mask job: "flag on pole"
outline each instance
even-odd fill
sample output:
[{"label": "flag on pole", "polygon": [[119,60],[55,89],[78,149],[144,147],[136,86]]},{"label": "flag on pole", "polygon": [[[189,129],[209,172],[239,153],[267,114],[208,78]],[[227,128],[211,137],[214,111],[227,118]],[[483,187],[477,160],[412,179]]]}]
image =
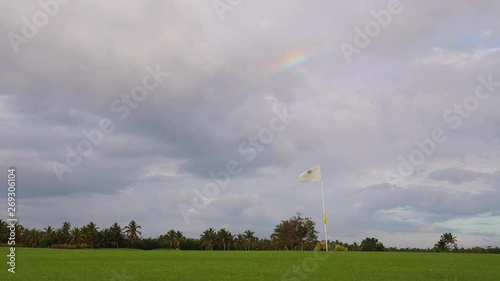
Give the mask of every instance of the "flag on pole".
[{"label": "flag on pole", "polygon": [[299,177],[301,183],[306,183],[317,182],[322,180],[321,174],[321,170],[320,165],[317,165],[309,170],[302,173]]},{"label": "flag on pole", "polygon": [[299,177],[300,183],[307,183],[318,182],[318,180],[321,184],[321,194],[322,198],[323,214],[323,218],[325,234],[326,251],[328,251],[328,245],[327,224],[327,217],[325,209],[324,196],[322,178],[321,170],[320,165],[318,165],[300,174]]}]

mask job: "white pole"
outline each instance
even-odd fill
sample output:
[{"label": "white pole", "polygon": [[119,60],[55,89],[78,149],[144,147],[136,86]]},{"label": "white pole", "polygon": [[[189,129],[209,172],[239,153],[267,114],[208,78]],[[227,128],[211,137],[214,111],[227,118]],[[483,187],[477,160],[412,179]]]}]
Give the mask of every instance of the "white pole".
[{"label": "white pole", "polygon": [[324,196],[323,185],[322,180],[320,181],[321,187],[322,200],[323,210],[323,217],[324,227],[325,237],[326,251],[328,251],[328,242],[327,229],[327,225],[325,219],[326,213],[325,209]]}]

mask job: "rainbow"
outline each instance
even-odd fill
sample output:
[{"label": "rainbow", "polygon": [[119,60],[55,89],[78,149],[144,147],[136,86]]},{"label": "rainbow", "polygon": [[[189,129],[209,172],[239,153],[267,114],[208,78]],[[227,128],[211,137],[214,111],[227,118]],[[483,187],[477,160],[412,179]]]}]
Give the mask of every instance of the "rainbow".
[{"label": "rainbow", "polygon": [[[314,60],[324,56],[329,55],[337,51],[337,47],[324,48],[323,49],[301,50],[296,50],[288,52],[276,61],[272,62],[265,67],[259,76],[246,86],[243,91],[235,91],[240,93],[235,96],[241,96],[240,94],[244,94],[249,92],[253,90],[262,84],[266,81],[272,78],[282,74],[290,71],[300,66],[308,63]],[[334,60],[333,56],[331,59]]]}]

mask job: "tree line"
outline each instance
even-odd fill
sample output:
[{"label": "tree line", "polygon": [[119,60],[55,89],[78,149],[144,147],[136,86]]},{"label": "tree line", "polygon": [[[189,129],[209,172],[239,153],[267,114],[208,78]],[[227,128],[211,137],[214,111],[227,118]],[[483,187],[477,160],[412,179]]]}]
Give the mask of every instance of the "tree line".
[{"label": "tree line", "polygon": [[[14,223],[16,238],[16,246],[23,247],[78,249],[89,248],[134,248],[147,250],[164,248],[182,250],[204,250],[209,251],[218,250],[222,251],[235,250],[295,250],[306,251],[326,249],[325,241],[318,240],[318,232],[315,228],[315,224],[310,217],[302,217],[302,213],[298,213],[290,219],[281,221],[275,228],[269,238],[259,238],[255,236],[255,232],[250,229],[238,234],[234,234],[224,228],[217,230],[211,227],[202,232],[198,238],[186,238],[182,231],[171,229],[164,234],[154,238],[143,238],[140,225],[132,219],[128,225],[122,226],[116,222],[108,227],[102,228],[91,222],[81,227],[73,227],[70,222],[64,222],[61,227],[56,229],[49,225],[43,229],[27,228],[18,223]],[[446,252],[483,253],[500,253],[500,249],[491,247],[485,248],[476,247],[469,249],[457,248],[457,238],[450,233],[444,233],[434,247],[425,249],[413,248],[387,248],[377,238],[367,237],[360,242],[346,243],[337,240],[329,242],[328,248],[334,251],[405,251],[420,252],[425,251]],[[0,245],[6,245],[11,231],[6,221],[0,219]]]}]

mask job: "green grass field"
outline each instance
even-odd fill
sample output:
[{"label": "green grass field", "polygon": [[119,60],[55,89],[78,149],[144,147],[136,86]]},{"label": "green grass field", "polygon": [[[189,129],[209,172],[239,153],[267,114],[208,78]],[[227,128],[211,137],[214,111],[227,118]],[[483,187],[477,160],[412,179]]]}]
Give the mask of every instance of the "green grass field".
[{"label": "green grass field", "polygon": [[0,280],[34,280],[95,281],[99,280],[114,281],[139,280],[257,280],[350,280],[354,281],[367,280],[389,281],[394,280],[414,281],[434,280],[463,281],[467,280],[496,281],[500,280],[500,255],[474,254],[416,253],[346,252],[317,253],[317,257],[311,252],[300,252],[216,251],[212,252],[198,251],[177,251],[157,250],[153,251],[110,249],[92,250],[69,250],[17,248],[16,274],[8,273],[7,256],[8,248],[0,248],[2,267]]}]

